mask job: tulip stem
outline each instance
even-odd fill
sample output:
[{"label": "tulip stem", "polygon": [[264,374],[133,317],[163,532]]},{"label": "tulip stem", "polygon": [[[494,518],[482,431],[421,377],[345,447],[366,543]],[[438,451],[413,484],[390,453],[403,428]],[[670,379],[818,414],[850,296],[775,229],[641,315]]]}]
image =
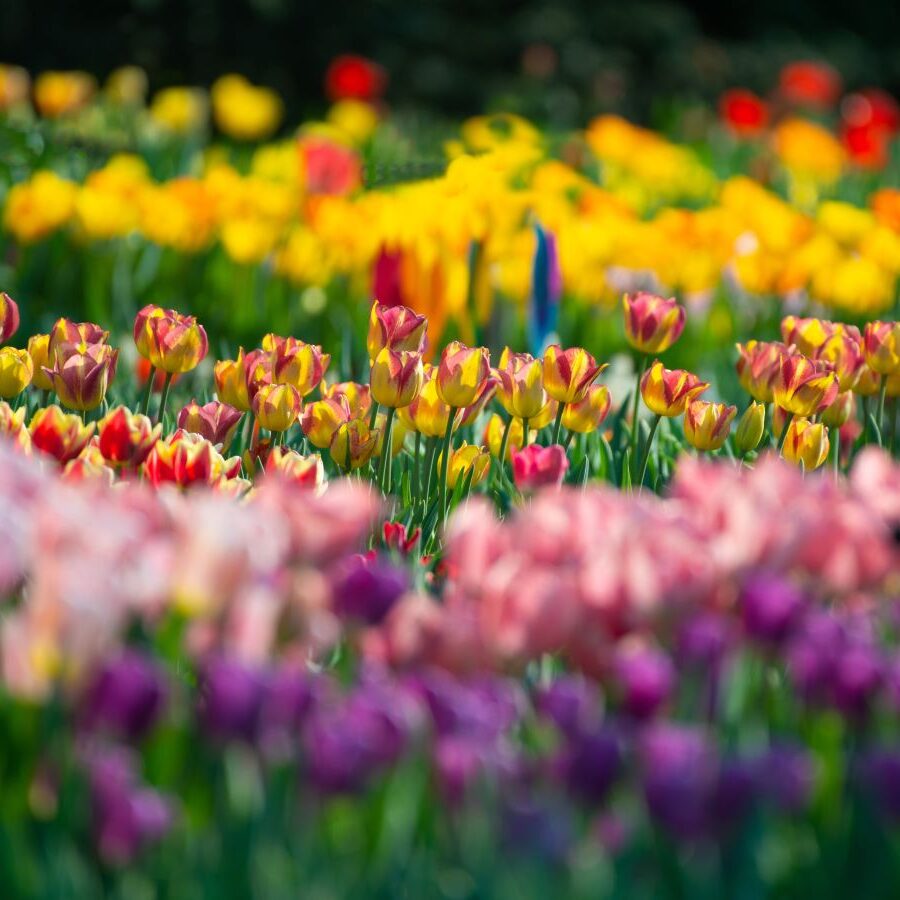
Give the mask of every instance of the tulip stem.
[{"label": "tulip stem", "polygon": [[450,450],[452,442],[452,434],[455,421],[456,410],[452,405],[449,409],[448,421],[442,447],[441,468],[439,487],[439,518],[442,523],[447,515],[447,483],[449,468],[450,454]]},{"label": "tulip stem", "polygon": [[523,448],[528,446],[529,442],[529,417],[522,417],[523,433]]},{"label": "tulip stem", "polygon": [[783,456],[783,448],[789,431],[794,419],[794,414],[790,413],[786,421],[783,429],[780,435],[778,445],[778,454]]},{"label": "tulip stem", "polygon": [[155,367],[151,365],[144,391],[142,406],[143,414],[149,417],[149,411],[151,394],[156,372]]},{"label": "tulip stem", "polygon": [[160,403],[157,418],[157,423],[163,422],[170,386],[173,378],[173,373],[166,373],[163,389],[161,395]]},{"label": "tulip stem", "polygon": [[884,436],[886,433],[885,408],[887,385],[887,377],[882,375],[879,397],[879,408],[878,419],[880,431],[879,432],[879,446],[883,446]]},{"label": "tulip stem", "polygon": [[510,416],[505,425],[501,440],[499,455],[499,460],[501,468],[505,465],[506,457],[511,429],[514,417]]},{"label": "tulip stem", "polygon": [[554,426],[552,444],[559,444],[562,422],[562,421],[566,405],[565,403],[559,401]]},{"label": "tulip stem", "polygon": [[648,357],[644,354],[641,358],[636,380],[634,395],[632,401],[632,416],[630,442],[632,462],[636,459],[637,455],[638,421],[638,414],[640,394],[640,387],[642,379],[647,367]]},{"label": "tulip stem", "polygon": [[393,424],[394,417],[396,410],[394,407],[388,407],[387,409],[383,436],[379,478],[379,483],[383,494],[387,495],[390,491],[391,473],[391,448]]},{"label": "tulip stem", "polygon": [[426,468],[426,477],[424,498],[427,504],[428,498],[430,497],[435,467],[435,460],[438,444],[438,439],[432,436],[428,441],[428,445]]},{"label": "tulip stem", "polygon": [[833,465],[835,478],[837,480],[840,473],[840,445],[841,441],[839,428],[834,428],[834,439],[832,442],[832,450],[834,457]]},{"label": "tulip stem", "polygon": [[657,429],[662,416],[655,415],[650,427],[650,429],[643,452],[639,469],[638,489],[640,490],[643,486],[645,476],[650,454],[651,447]]},{"label": "tulip stem", "polygon": [[416,497],[420,496],[422,483],[421,472],[421,433],[417,431],[414,440],[414,453],[413,457],[414,461],[414,485],[413,490]]}]

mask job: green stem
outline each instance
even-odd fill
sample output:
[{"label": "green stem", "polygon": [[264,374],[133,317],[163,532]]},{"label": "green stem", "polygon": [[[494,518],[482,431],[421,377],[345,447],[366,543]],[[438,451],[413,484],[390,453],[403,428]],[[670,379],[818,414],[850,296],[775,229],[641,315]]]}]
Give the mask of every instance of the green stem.
[{"label": "green stem", "polygon": [[501,467],[505,465],[510,433],[514,417],[510,416],[505,426],[502,436],[499,455],[499,460]]},{"label": "green stem", "polygon": [[832,442],[833,464],[835,479],[839,478],[840,470],[840,428],[834,428],[834,438]]},{"label": "green stem", "polygon": [[439,520],[443,523],[447,513],[447,484],[453,428],[455,423],[456,408],[450,407],[447,426],[442,445],[441,470],[439,486]]},{"label": "green stem", "polygon": [[386,415],[384,434],[383,438],[380,470],[379,477],[379,482],[382,492],[386,495],[390,492],[391,470],[391,447],[393,422],[396,409],[392,407],[388,407]]},{"label": "green stem", "polygon": [[782,455],[784,444],[794,418],[794,414],[790,413],[787,419],[778,441],[778,452],[779,456]]},{"label": "green stem", "polygon": [[149,416],[149,411],[151,394],[156,372],[155,367],[151,365],[143,396],[141,407],[144,415]]},{"label": "green stem", "polygon": [[529,442],[529,418],[523,416],[522,420],[523,430],[523,448],[528,446]]},{"label": "green stem", "polygon": [[416,432],[414,443],[414,485],[413,489],[416,497],[421,496],[421,487],[422,483],[421,472],[421,432]]},{"label": "green stem", "polygon": [[166,376],[162,392],[157,417],[157,423],[162,422],[166,407],[170,387],[173,377],[173,373],[167,373]]},{"label": "green stem", "polygon": [[642,379],[647,367],[648,358],[645,354],[641,359],[637,375],[635,386],[635,390],[632,402],[632,417],[630,443],[632,464],[637,455],[638,417],[638,412],[640,396],[640,387]]},{"label": "green stem", "polygon": [[656,415],[653,419],[643,452],[639,469],[638,489],[642,488],[649,459],[651,446],[657,429],[662,416]]},{"label": "green stem", "polygon": [[426,478],[424,498],[426,502],[430,496],[434,474],[435,464],[435,459],[438,447],[438,439],[433,437],[428,440],[428,445],[426,468]]},{"label": "green stem", "polygon": [[559,444],[562,421],[566,405],[565,403],[559,402],[554,427],[552,444]]},{"label": "green stem", "polygon": [[878,419],[880,431],[879,436],[880,437],[879,446],[883,446],[884,440],[884,436],[886,432],[885,411],[885,406],[887,386],[887,376],[882,376],[879,397],[879,404]]}]

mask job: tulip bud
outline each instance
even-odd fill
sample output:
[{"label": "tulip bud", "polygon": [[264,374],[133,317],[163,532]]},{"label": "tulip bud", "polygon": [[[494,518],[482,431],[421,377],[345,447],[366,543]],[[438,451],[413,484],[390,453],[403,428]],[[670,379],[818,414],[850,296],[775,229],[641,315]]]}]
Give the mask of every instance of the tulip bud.
[{"label": "tulip bud", "polygon": [[20,319],[18,307],[15,301],[7,294],[4,292],[0,294],[0,343],[7,341],[17,332],[20,323]]},{"label": "tulip bud", "polygon": [[585,398],[576,403],[567,404],[564,410],[562,418],[562,424],[568,431],[583,434],[591,433],[599,428],[605,420],[610,410],[611,402],[609,391],[605,385],[591,385]]},{"label": "tulip bud", "polygon": [[281,447],[275,447],[268,456],[265,466],[266,473],[270,475],[275,474],[300,487],[318,489],[325,483],[325,474],[321,457],[317,454],[305,456],[293,450]]},{"label": "tulip bud", "polygon": [[854,397],[852,391],[847,391],[838,394],[834,402],[822,412],[821,419],[824,424],[830,428],[839,428],[845,424],[853,413],[855,406]]},{"label": "tulip bud", "polygon": [[29,338],[27,348],[33,364],[32,386],[40,390],[49,391],[53,390],[53,382],[43,369],[52,367],[49,352],[50,334],[37,334]]},{"label": "tulip bud", "polygon": [[720,449],[724,444],[730,430],[731,423],[736,415],[737,410],[735,406],[699,400],[694,400],[686,405],[684,420],[684,431],[686,439],[695,449],[703,451],[712,451]]},{"label": "tulip bud", "polygon": [[673,345],[681,335],[685,325],[686,315],[684,307],[678,305],[674,298],[666,299],[647,292],[638,293],[624,296],[623,303],[626,339],[631,346],[645,354],[660,354]]},{"label": "tulip bud", "polygon": [[399,553],[404,556],[410,556],[421,537],[421,528],[417,527],[408,533],[405,523],[385,521],[383,525],[383,541],[386,547]]},{"label": "tulip bud", "polygon": [[782,360],[780,371],[773,390],[774,400],[779,407],[796,416],[807,417],[822,411],[833,403],[839,391],[838,379],[827,363],[818,364],[804,356],[795,353],[789,355]]},{"label": "tulip bud", "polygon": [[325,449],[329,448],[334,435],[340,425],[351,420],[351,411],[346,397],[342,395],[327,397],[323,400],[307,403],[303,409],[300,418],[300,425],[303,432],[312,445],[320,449]]},{"label": "tulip bud", "polygon": [[[490,463],[490,452],[485,448],[463,442],[456,450],[451,452],[448,470],[447,483],[450,490],[454,489],[460,479],[465,480],[468,476],[469,470],[473,471],[471,486],[477,485],[486,477]],[[440,454],[438,461],[438,471],[442,471],[442,464],[443,454]]]},{"label": "tulip bud", "polygon": [[785,459],[796,464],[802,463],[806,470],[810,471],[820,467],[827,459],[830,447],[828,430],[824,424],[820,423],[813,424],[808,419],[795,416],[788,427],[787,433],[784,440],[782,452]]},{"label": "tulip bud", "polygon": [[56,404],[36,411],[29,425],[29,429],[34,447],[54,457],[62,464],[77,457],[88,443],[94,431],[95,423],[85,424],[77,414],[66,414]]},{"label": "tulip bud", "polygon": [[557,343],[546,348],[543,360],[543,376],[544,388],[550,397],[560,403],[577,403],[584,399],[590,386],[598,376],[607,366],[597,364],[593,356],[581,348],[570,348],[564,351]]},{"label": "tulip bud", "polygon": [[[482,438],[483,443],[488,446],[493,457],[499,459],[503,435],[506,425],[497,413],[491,415],[485,428]],[[512,417],[508,436],[505,462],[510,460],[512,448],[521,449],[524,442],[523,427],[522,420]]]},{"label": "tulip bud", "polygon": [[30,356],[27,351],[11,347],[2,347],[0,351],[0,397],[10,399],[19,395],[30,384],[33,374],[33,364]]},{"label": "tulip bud", "polygon": [[421,354],[409,351],[395,351],[385,347],[378,354],[372,364],[370,376],[371,393],[375,402],[383,406],[394,408],[408,406],[420,392],[424,378],[424,374]]},{"label": "tulip bud", "polygon": [[58,354],[54,370],[46,369],[45,373],[51,378],[54,390],[62,403],[68,408],[80,411],[92,410],[99,406],[105,397],[110,382],[114,376],[118,357],[118,350],[114,350],[105,344],[92,344],[85,347],[84,352],[73,352],[64,359]]},{"label": "tulip bud", "polygon": [[162,424],[153,426],[148,416],[131,413],[125,406],[119,406],[107,413],[98,425],[98,447],[105,460],[116,465],[137,467],[144,461],[161,434]]},{"label": "tulip bud", "polygon": [[658,416],[673,417],[682,415],[687,405],[708,389],[709,383],[701,382],[697,376],[684,370],[666,370],[660,361],[656,361],[644,375],[640,384],[641,395],[648,408]]},{"label": "tulip bud", "polygon": [[280,339],[274,335],[267,335],[263,342],[263,350],[273,347],[272,376],[274,383],[291,385],[296,388],[302,397],[307,396],[319,385],[330,363],[331,356],[322,352],[321,346],[306,343],[293,338]]},{"label": "tulip bud", "polygon": [[513,477],[516,487],[522,492],[534,490],[540,487],[561,485],[569,464],[564,448],[558,444],[545,447],[531,443],[521,451],[512,450]]},{"label": "tulip bud", "polygon": [[866,324],[864,334],[864,351],[867,364],[873,371],[883,375],[890,375],[900,372],[900,322],[888,322],[874,321]]},{"label": "tulip bud", "polygon": [[250,412],[250,399],[248,393],[247,375],[243,348],[240,348],[237,360],[221,360],[214,365],[214,376],[217,397],[222,402],[243,412]]},{"label": "tulip bud", "polygon": [[198,434],[224,450],[230,445],[242,416],[241,412],[230,405],[217,401],[212,401],[202,406],[194,400],[180,411],[177,418],[178,427],[188,432]]},{"label": "tulip bud", "polygon": [[441,400],[452,408],[464,408],[472,404],[478,396],[490,374],[489,351],[485,348],[469,348],[457,341],[452,341],[443,351],[437,373],[437,393]]},{"label": "tulip bud", "polygon": [[409,351],[421,353],[424,349],[427,319],[404,306],[386,306],[375,301],[371,307],[367,344],[370,361],[374,361],[382,350],[386,348],[396,351]]},{"label": "tulip bud", "polygon": [[501,355],[500,366],[494,373],[498,381],[497,396],[501,404],[510,416],[527,419],[537,416],[547,402],[547,396],[543,386],[543,363],[526,353],[512,353],[507,346]]},{"label": "tulip bud", "polygon": [[345,398],[349,407],[349,418],[367,418],[371,410],[372,399],[370,385],[350,381],[338,383],[325,387],[322,393],[323,398],[337,397],[341,396]]},{"label": "tulip bud", "polygon": [[736,449],[740,455],[744,455],[756,449],[762,439],[765,429],[766,410],[764,404],[753,401],[744,412],[737,426],[734,439]]},{"label": "tulip bud", "polygon": [[378,434],[377,430],[370,430],[365,420],[355,419],[341,425],[335,433],[330,448],[330,454],[335,463],[345,472],[362,467],[370,460],[376,449]]},{"label": "tulip bud", "polygon": [[139,353],[149,359],[153,366],[169,374],[181,374],[192,370],[207,356],[208,346],[206,332],[193,316],[181,314],[173,310],[150,306],[139,311],[134,328],[134,337]]},{"label": "tulip bud", "polygon": [[289,384],[273,384],[262,386],[253,398],[253,412],[260,426],[269,430],[280,432],[285,431],[293,425],[299,415],[302,403],[302,398],[297,388]]}]

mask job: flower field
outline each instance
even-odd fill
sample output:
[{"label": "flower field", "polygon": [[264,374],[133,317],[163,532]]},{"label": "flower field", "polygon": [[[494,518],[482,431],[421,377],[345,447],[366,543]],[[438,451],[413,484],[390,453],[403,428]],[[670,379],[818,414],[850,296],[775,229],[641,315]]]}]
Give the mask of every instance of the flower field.
[{"label": "flower field", "polygon": [[690,138],[600,114],[577,132],[557,133],[507,113],[426,125],[386,105],[387,72],[362,57],[341,57],[328,69],[324,118],[289,123],[279,94],[237,75],[148,95],[146,74],[135,66],[114,71],[102,86],[87,74],[0,67],[0,865],[6,897],[622,897],[895,896],[900,887],[900,230],[900,105],[878,88],[846,91],[830,66],[800,61],[784,68],[766,98],[735,88]]}]

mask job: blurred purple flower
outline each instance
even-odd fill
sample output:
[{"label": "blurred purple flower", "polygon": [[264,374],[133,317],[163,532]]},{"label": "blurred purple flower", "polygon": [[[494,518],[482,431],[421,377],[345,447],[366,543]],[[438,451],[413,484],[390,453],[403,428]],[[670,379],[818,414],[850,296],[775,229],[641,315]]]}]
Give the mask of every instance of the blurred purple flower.
[{"label": "blurred purple flower", "polygon": [[784,577],[763,573],[752,576],[744,584],[741,592],[740,601],[744,627],[748,635],[764,643],[778,644],[788,638],[799,623],[807,604],[806,596],[798,587]]},{"label": "blurred purple flower", "polygon": [[204,730],[216,739],[253,741],[256,736],[266,687],[266,674],[261,670],[252,668],[235,659],[217,657],[208,661],[201,672],[200,681],[199,717]]},{"label": "blurred purple flower", "polygon": [[407,574],[395,565],[379,559],[370,560],[360,554],[348,558],[339,568],[333,584],[334,609],[341,617],[359,620],[369,625],[375,625],[381,622],[396,602],[408,588]]},{"label": "blurred purple flower", "polygon": [[558,677],[550,684],[540,689],[536,698],[536,708],[539,713],[550,720],[565,734],[569,736],[595,728],[600,722],[602,709],[600,692],[596,685],[580,675],[563,675]]},{"label": "blurred purple flower", "polygon": [[786,746],[775,746],[762,755],[757,762],[758,776],[761,792],[776,808],[784,812],[795,813],[804,809],[808,804],[814,785],[814,768],[809,754],[801,748]]},{"label": "blurred purple flower", "polygon": [[733,639],[731,621],[725,616],[717,613],[701,612],[687,620],[683,626],[678,638],[678,657],[684,664],[710,668],[716,667],[724,657]]},{"label": "blurred purple flower", "polygon": [[639,647],[628,649],[617,657],[615,668],[616,678],[621,687],[623,708],[630,715],[639,719],[645,719],[654,715],[669,698],[672,692],[675,680],[675,671],[670,659],[665,653],[655,647]]},{"label": "blurred purple flower", "polygon": [[608,727],[572,736],[555,763],[562,779],[573,798],[591,805],[599,804],[606,796],[620,774],[623,763],[623,755],[619,736]]}]

